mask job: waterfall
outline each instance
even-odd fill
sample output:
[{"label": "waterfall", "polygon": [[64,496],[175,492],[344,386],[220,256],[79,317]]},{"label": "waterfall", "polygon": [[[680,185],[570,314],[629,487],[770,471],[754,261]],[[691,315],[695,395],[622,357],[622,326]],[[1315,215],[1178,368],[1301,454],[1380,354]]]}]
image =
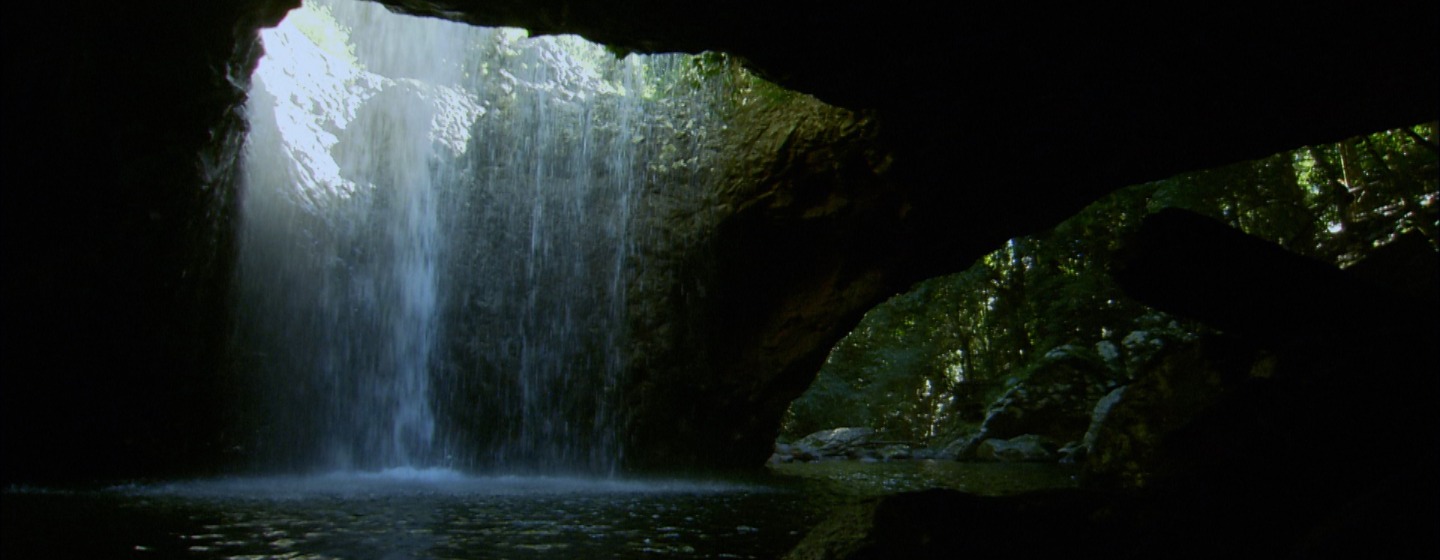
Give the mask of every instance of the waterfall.
[{"label": "waterfall", "polygon": [[612,472],[624,453],[619,402],[624,383],[627,287],[640,261],[636,254],[637,214],[660,169],[698,165],[696,134],[676,134],[673,123],[707,120],[701,88],[668,88],[669,95],[688,90],[691,100],[659,99],[655,92],[693,66],[683,56],[616,58],[601,47],[570,37],[527,38],[522,31],[478,28],[439,20],[395,15],[370,2],[309,0],[275,28],[261,33],[266,52],[252,77],[239,232],[237,362],[257,383],[248,429],[263,466],[288,469],[373,469],[434,466],[514,470]]}]

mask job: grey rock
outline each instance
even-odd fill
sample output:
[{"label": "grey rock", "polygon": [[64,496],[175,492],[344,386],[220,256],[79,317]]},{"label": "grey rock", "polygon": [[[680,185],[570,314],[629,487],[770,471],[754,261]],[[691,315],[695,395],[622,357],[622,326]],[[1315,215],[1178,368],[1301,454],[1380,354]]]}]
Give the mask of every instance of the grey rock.
[{"label": "grey rock", "polygon": [[1051,462],[1057,459],[1057,447],[1054,442],[1041,436],[1029,434],[1007,440],[994,438],[984,440],[977,448],[976,457],[982,460],[1008,462]]},{"label": "grey rock", "polygon": [[861,427],[842,427],[813,433],[793,443],[793,447],[798,450],[797,459],[806,454],[817,458],[824,457],[859,456],[863,447],[874,433],[873,429]]}]

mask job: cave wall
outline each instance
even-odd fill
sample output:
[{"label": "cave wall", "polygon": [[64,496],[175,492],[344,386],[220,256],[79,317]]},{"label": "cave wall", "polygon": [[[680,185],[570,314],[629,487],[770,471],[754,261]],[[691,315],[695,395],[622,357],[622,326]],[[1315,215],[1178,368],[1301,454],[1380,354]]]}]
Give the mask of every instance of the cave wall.
[{"label": "cave wall", "polygon": [[203,471],[223,463],[223,410],[231,380],[222,375],[229,306],[226,301],[231,262],[232,181],[243,119],[238,111],[252,64],[259,54],[253,29],[284,16],[271,2],[203,2],[169,1],[136,6],[115,4],[29,3],[7,9],[3,34],[6,76],[3,109],[2,219],[4,251],[3,329],[2,449],[4,481],[76,481]]},{"label": "cave wall", "polygon": [[[716,3],[477,0],[384,0],[398,9],[478,23],[522,26],[538,33],[579,33],[624,51],[725,50],[773,80],[855,113],[808,121],[793,132],[763,128],[758,143],[792,142],[776,151],[814,159],[735,178],[714,232],[688,266],[714,273],[714,282],[683,319],[706,362],[696,379],[674,379],[678,349],[636,380],[637,393],[689,404],[635,413],[636,465],[757,466],[785,401],[802,390],[828,349],[868,307],[921,278],[958,269],[1006,238],[1049,226],[1112,189],[1141,181],[1438,117],[1440,59],[1434,2],[1388,2],[1346,7],[1157,7],[1144,11],[1078,6],[1041,9],[1024,6],[890,6],[751,1]],[[3,448],[5,481],[197,473],[224,466],[237,438],[224,432],[227,399],[238,381],[224,374],[233,207],[232,175],[245,81],[256,56],[255,28],[276,22],[295,1],[196,2],[171,0],[144,5],[23,4],[7,13],[3,37],[7,76],[3,114],[4,231]]]},{"label": "cave wall", "polygon": [[889,270],[900,257],[890,251],[905,244],[906,189],[887,178],[892,156],[879,141],[878,123],[869,115],[828,105],[815,98],[759,83],[767,91],[739,96],[746,103],[722,109],[726,126],[707,151],[714,171],[704,209],[655,207],[646,219],[657,232],[644,250],[643,273],[632,280],[632,339],[628,399],[630,466],[645,469],[704,468],[755,468],[768,457],[785,408],[807,387],[835,341],[844,336],[866,310],[895,291],[902,280]]}]

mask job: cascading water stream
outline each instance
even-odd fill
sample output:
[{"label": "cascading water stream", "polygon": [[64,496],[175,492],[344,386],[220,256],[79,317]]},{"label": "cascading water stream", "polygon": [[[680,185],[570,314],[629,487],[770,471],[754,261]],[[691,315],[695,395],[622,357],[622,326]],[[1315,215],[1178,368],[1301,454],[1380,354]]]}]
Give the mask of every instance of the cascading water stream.
[{"label": "cascading water stream", "polygon": [[600,47],[572,38],[525,39],[522,32],[476,28],[443,21],[397,16],[370,2],[310,1],[262,36],[267,53],[253,75],[241,205],[237,356],[265,387],[254,396],[259,416],[248,424],[265,467],[295,469],[370,469],[437,466],[552,471],[610,472],[622,454],[618,402],[623,373],[628,273],[635,266],[633,221],[654,166],[697,164],[693,143],[675,135],[663,145],[647,138],[671,119],[704,120],[703,102],[659,104],[651,98],[656,85],[686,65],[684,57],[630,57],[619,61]]}]

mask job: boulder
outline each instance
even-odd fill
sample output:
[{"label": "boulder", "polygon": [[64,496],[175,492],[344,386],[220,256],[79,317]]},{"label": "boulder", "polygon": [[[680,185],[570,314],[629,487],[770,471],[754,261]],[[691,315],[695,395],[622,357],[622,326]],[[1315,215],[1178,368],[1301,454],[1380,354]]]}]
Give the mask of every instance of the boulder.
[{"label": "boulder", "polygon": [[767,460],[767,464],[778,464],[789,463],[797,460],[794,447],[787,444],[777,443],[771,457]]},{"label": "boulder", "polygon": [[880,459],[887,462],[891,461],[908,460],[916,456],[910,446],[903,444],[890,444],[878,450],[878,455]]},{"label": "boulder", "polygon": [[1090,451],[1099,437],[1100,430],[1105,426],[1111,411],[1122,398],[1129,385],[1125,385],[1116,388],[1098,401],[1092,411],[1090,427],[1081,441],[1068,444],[1061,451],[1062,458],[1061,462],[1065,464],[1073,464],[1078,463],[1088,458]]},{"label": "boulder", "polygon": [[1031,434],[1021,436],[1007,440],[994,438],[986,439],[977,446],[976,458],[982,460],[1008,462],[1052,462],[1057,459],[1058,447],[1054,442],[1045,437]]},{"label": "boulder", "polygon": [[1165,349],[1184,340],[1189,333],[1177,328],[1172,330],[1154,329],[1142,329],[1129,332],[1121,341],[1124,356],[1123,361],[1124,370],[1132,377],[1149,366]]},{"label": "boulder", "polygon": [[1059,458],[1059,463],[1065,465],[1073,465],[1083,460],[1087,456],[1088,450],[1081,442],[1076,441],[1068,442],[1057,451]]},{"label": "boulder", "polygon": [[1026,379],[1010,389],[993,404],[979,430],[957,454],[962,459],[973,455],[982,443],[990,439],[1008,439],[1031,434],[1062,442],[1080,440],[1087,429],[1093,404],[1121,381],[1118,377],[1094,352],[1067,344],[1050,351],[1032,371]]},{"label": "boulder", "polygon": [[1095,403],[1090,416],[1090,425],[1081,439],[1087,476],[1094,482],[1130,487],[1143,486],[1150,474],[1149,467],[1157,446],[1174,432],[1183,427],[1204,410],[1213,405],[1225,390],[1247,377],[1258,355],[1249,347],[1227,338],[1212,335],[1195,342],[1172,347],[1132,383],[1115,389]]},{"label": "boulder", "polygon": [[875,433],[873,429],[860,427],[843,427],[812,433],[791,444],[792,454],[797,458],[803,460],[813,460],[818,458],[859,457],[863,452],[863,447]]}]

